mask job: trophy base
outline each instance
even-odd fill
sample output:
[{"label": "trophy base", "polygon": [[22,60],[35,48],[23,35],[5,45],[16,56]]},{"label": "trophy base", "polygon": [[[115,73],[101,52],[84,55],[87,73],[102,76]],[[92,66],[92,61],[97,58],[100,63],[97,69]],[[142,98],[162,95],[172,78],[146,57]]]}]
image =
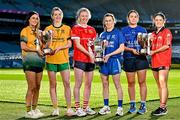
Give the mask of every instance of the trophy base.
[{"label": "trophy base", "polygon": [[43,52],[44,55],[48,55],[52,54],[52,51],[54,51],[50,48],[45,48],[44,47]]},{"label": "trophy base", "polygon": [[140,52],[141,55],[147,55],[147,50],[145,49],[141,49]]},{"label": "trophy base", "polygon": [[103,59],[104,58],[95,58],[95,63],[98,65],[102,64],[104,62]]}]

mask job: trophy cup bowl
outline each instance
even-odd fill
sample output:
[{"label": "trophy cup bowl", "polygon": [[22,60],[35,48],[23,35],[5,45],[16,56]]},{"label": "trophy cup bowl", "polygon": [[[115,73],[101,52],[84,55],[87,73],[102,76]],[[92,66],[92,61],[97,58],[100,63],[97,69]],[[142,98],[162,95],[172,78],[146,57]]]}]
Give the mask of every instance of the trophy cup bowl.
[{"label": "trophy cup bowl", "polygon": [[94,43],[95,49],[95,61],[97,64],[102,63],[103,63],[103,56],[104,58],[103,54],[104,48],[103,50],[103,45],[102,40],[101,42],[98,38],[97,41],[96,39]]},{"label": "trophy cup bowl", "polygon": [[45,44],[45,49],[44,47],[43,52],[44,56],[47,55],[51,55],[53,52],[53,50],[49,47],[51,42],[52,42],[52,30],[50,30],[46,31],[43,35],[43,41]]},{"label": "trophy cup bowl", "polygon": [[142,33],[140,31],[137,36],[138,43],[139,42],[142,40]]},{"label": "trophy cup bowl", "polygon": [[141,47],[141,50],[140,48],[138,52],[142,55],[147,55],[147,46],[148,38],[148,34],[146,33],[138,33],[137,38],[138,42]]}]

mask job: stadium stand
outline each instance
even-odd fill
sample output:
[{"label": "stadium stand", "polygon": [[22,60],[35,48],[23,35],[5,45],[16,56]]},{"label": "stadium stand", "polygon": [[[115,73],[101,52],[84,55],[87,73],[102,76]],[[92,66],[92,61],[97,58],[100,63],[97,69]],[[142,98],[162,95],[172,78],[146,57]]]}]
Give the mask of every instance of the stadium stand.
[{"label": "stadium stand", "polygon": [[[41,29],[50,24],[50,13],[52,8],[56,6],[60,7],[64,13],[64,17],[63,22],[71,26],[75,23],[75,15],[77,10],[82,7],[86,7],[89,8],[92,14],[92,18],[89,22],[90,25],[94,26],[99,33],[103,31],[102,24],[102,19],[104,14],[108,12],[114,13],[118,21],[117,26],[120,27],[127,25],[126,18],[127,12],[132,9],[134,9],[138,11],[140,15],[140,20],[139,24],[147,28],[148,31],[151,32],[153,27],[151,22],[151,18],[154,13],[161,11],[165,13],[168,19],[166,26],[172,31],[173,35],[173,58],[177,59],[180,53],[179,49],[180,41],[180,16],[176,14],[179,12],[179,0],[157,0],[116,0],[83,0],[85,1],[79,0],[45,0],[47,1],[41,0],[23,0],[25,1],[19,0],[0,0],[0,49],[1,59],[3,54],[6,56],[9,55],[13,55],[17,54],[17,57],[20,53],[19,42],[19,35],[20,31],[23,27],[26,15],[30,11],[34,10],[40,13],[41,21]],[[1,65],[6,63],[4,61],[0,60],[0,67],[7,66],[12,67],[8,65]],[[175,63],[180,63],[179,60]]]}]

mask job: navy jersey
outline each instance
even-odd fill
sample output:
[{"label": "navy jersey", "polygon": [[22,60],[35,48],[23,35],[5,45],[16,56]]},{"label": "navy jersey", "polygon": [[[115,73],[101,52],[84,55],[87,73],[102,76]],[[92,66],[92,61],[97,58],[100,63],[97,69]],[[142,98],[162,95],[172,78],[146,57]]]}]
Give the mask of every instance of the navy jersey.
[{"label": "navy jersey", "polygon": [[[124,44],[125,39],[124,38],[121,32],[116,28],[115,28],[110,32],[102,32],[100,36],[100,40],[107,40],[108,42],[108,44],[106,48],[105,49],[105,55],[109,54],[110,53],[111,53],[119,48],[120,44]],[[121,53],[111,56],[111,58],[118,58],[116,57],[120,58],[121,57]]]},{"label": "navy jersey", "polygon": [[[137,37],[137,36],[139,32],[143,33],[147,33],[146,29],[140,26],[134,27],[136,28],[132,28],[129,26],[124,27],[122,29],[122,33],[125,38],[125,46],[129,48],[133,48],[137,50],[138,52],[141,48],[141,47],[138,42]],[[128,51],[124,51],[124,58],[127,58],[136,57],[133,53]]]}]

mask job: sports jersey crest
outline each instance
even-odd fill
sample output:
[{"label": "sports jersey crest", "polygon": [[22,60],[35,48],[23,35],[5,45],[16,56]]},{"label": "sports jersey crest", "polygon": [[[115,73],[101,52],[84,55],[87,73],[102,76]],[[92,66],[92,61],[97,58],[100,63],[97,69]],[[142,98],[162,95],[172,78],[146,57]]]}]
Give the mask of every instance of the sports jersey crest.
[{"label": "sports jersey crest", "polygon": [[65,30],[63,29],[62,28],[61,33],[65,33]]},{"label": "sports jersey crest", "polygon": [[158,36],[157,40],[158,38],[158,40],[162,40],[162,36]]},{"label": "sports jersey crest", "polygon": [[91,34],[93,34],[93,31],[91,30],[87,31]]}]

